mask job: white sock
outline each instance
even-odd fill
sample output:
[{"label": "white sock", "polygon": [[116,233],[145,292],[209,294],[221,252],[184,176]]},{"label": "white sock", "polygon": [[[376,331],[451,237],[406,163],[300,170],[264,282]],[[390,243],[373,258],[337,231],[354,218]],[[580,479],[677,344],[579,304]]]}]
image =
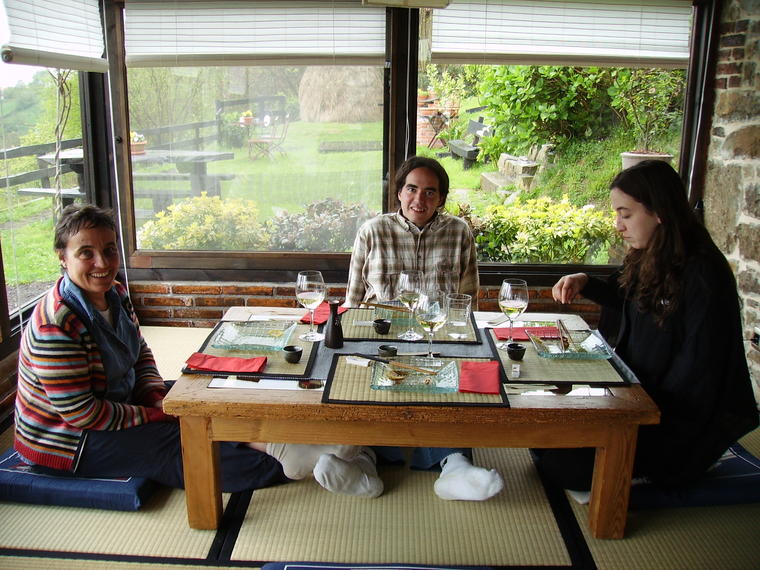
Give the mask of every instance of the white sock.
[{"label": "white sock", "polygon": [[460,500],[481,501],[491,498],[503,489],[503,480],[497,471],[493,469],[489,470],[479,467],[473,466],[467,458],[461,453],[454,453],[445,458],[441,463],[442,471],[434,486],[435,493],[441,498],[447,500]]},{"label": "white sock", "polygon": [[282,465],[284,474],[290,479],[299,480],[309,476],[312,472],[320,456],[327,453],[331,453],[340,458],[346,460],[354,459],[361,450],[361,446],[337,445],[319,445],[297,444],[268,443],[266,447],[266,453],[279,461]]},{"label": "white sock", "polygon": [[374,452],[368,448],[363,448],[362,452],[352,460],[344,460],[330,453],[322,455],[319,459],[313,471],[315,480],[324,488],[332,492],[368,498],[374,498],[383,493],[383,482],[377,475]]},{"label": "white sock", "polygon": [[572,498],[579,504],[584,505],[588,504],[590,500],[590,491],[578,491],[574,490],[566,489],[567,494]]}]

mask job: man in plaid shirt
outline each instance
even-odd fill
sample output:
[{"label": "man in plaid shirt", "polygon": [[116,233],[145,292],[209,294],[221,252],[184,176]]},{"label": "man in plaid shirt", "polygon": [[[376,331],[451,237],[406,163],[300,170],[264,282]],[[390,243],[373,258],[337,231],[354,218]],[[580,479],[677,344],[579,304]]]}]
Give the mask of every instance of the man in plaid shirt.
[{"label": "man in plaid shirt", "polygon": [[397,173],[395,181],[397,196],[401,205],[399,212],[380,215],[366,222],[359,230],[353,246],[345,306],[356,307],[363,301],[386,301],[396,298],[398,275],[402,270],[417,269],[422,271],[429,283],[437,283],[438,287],[447,291],[470,294],[476,303],[479,285],[474,238],[468,224],[462,219],[445,213],[442,209],[449,191],[448,175],[440,164],[432,158],[412,157],[403,163]]},{"label": "man in plaid shirt", "polygon": [[[356,307],[363,301],[387,301],[397,297],[396,284],[400,270],[418,269],[424,272],[428,284],[449,291],[470,294],[476,300],[479,286],[474,239],[467,223],[442,211],[449,189],[448,175],[436,160],[423,157],[413,157],[402,163],[395,180],[397,196],[401,205],[399,212],[380,215],[366,222],[358,232],[352,254],[347,292],[346,306]],[[433,488],[440,498],[450,500],[485,500],[497,494],[503,487],[503,480],[497,471],[472,465],[472,449],[415,448],[411,460],[412,469],[440,470],[441,474]],[[367,488],[372,481],[376,484],[377,473],[374,464],[374,453],[362,453],[359,460],[347,461],[330,454],[323,455],[314,471],[315,478],[328,490],[352,494],[362,494],[350,490]],[[374,447],[374,451],[387,462],[404,463],[403,449],[395,447]]]}]

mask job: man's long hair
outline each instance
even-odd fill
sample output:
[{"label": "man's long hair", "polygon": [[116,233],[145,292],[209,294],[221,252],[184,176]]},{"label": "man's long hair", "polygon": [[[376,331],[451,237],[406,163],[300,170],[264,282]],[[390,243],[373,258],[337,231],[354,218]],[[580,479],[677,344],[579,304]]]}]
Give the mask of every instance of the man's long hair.
[{"label": "man's long hair", "polygon": [[398,169],[395,176],[395,186],[396,194],[401,191],[406,181],[407,175],[416,168],[426,168],[432,171],[438,179],[439,183],[439,193],[445,203],[449,190],[449,178],[447,173],[441,164],[433,158],[418,156],[414,156],[407,159]]},{"label": "man's long hair", "polygon": [[681,301],[685,266],[689,256],[703,245],[712,242],[709,234],[696,217],[688,202],[685,186],[676,171],[666,161],[646,160],[619,173],[610,185],[610,189],[616,188],[633,198],[658,217],[660,221],[646,246],[641,249],[631,249],[625,257],[619,283],[642,311],[652,313],[659,326],[676,311]]}]

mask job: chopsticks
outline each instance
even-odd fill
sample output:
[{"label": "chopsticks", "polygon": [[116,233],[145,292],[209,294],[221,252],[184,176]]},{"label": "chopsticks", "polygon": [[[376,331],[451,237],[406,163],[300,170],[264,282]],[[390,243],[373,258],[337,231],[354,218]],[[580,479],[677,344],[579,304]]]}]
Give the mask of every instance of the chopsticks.
[{"label": "chopsticks", "polygon": [[396,311],[409,313],[410,312],[407,308],[393,305],[379,303],[367,302],[363,302],[360,304],[365,306],[370,307],[382,308]]},{"label": "chopsticks", "polygon": [[392,368],[401,369],[405,369],[414,371],[430,375],[436,375],[438,371],[428,369],[414,366],[399,362],[381,358],[369,355],[365,355],[361,354],[363,355],[358,355],[362,358],[379,362],[388,365]]},{"label": "chopsticks", "polygon": [[[556,323],[559,333],[562,352],[570,351],[571,352],[579,352],[579,348],[575,342],[572,338],[569,331],[564,323],[561,319],[557,319]],[[565,348],[565,340],[567,340],[567,351]]]}]

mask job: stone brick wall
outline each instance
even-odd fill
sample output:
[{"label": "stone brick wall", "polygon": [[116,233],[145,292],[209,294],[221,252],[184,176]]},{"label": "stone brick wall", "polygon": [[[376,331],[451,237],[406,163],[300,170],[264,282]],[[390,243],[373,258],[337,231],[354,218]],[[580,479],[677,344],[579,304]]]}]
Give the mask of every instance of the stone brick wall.
[{"label": "stone brick wall", "polygon": [[[715,241],[726,255],[735,272],[742,301],[745,337],[750,338],[754,326],[760,326],[760,3],[755,0],[731,0],[725,2],[721,19],[721,32],[715,80],[716,95],[706,173],[705,196],[705,222]],[[747,353],[755,388],[756,397],[760,403],[760,351],[755,350],[747,344]]]},{"label": "stone brick wall", "polygon": [[[131,281],[130,286],[131,297],[142,325],[162,326],[213,327],[230,306],[267,306],[296,307],[294,284],[260,283],[167,282],[149,282]],[[531,288],[529,312],[567,312],[581,314],[590,325],[597,326],[599,315],[598,306],[583,299],[566,306],[559,306],[551,299],[550,287]],[[499,287],[481,287],[477,308],[486,311],[499,311],[497,300]],[[345,284],[328,284],[328,297],[345,297]]]}]

